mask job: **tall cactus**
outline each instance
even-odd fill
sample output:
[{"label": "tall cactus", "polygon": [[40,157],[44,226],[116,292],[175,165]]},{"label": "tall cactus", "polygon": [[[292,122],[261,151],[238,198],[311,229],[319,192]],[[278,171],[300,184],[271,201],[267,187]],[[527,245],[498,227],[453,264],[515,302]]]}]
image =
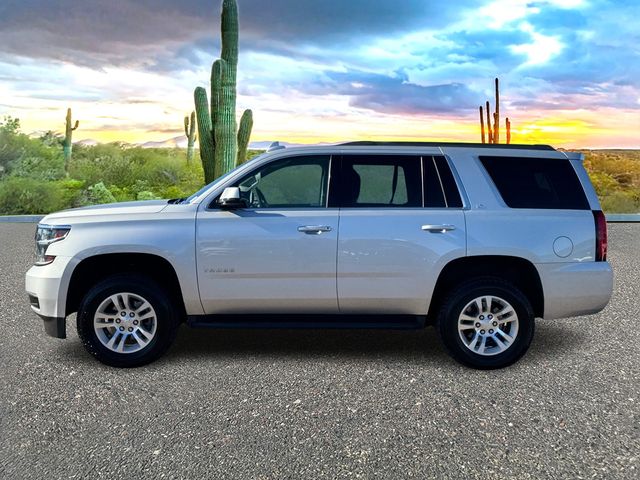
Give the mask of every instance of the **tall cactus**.
[{"label": "tall cactus", "polygon": [[[486,101],[486,117],[487,139],[487,143],[492,144],[498,144],[500,141],[500,104],[499,79],[495,77],[495,112],[490,114],[490,105],[489,101]],[[481,138],[482,143],[485,143],[485,128],[482,107],[480,105],[480,116]],[[507,117],[506,122],[506,141],[508,145],[511,141],[511,122]]]},{"label": "tall cactus", "polygon": [[65,170],[67,170],[69,162],[71,158],[72,154],[72,132],[76,130],[79,126],[79,121],[76,121],[74,126],[72,128],[72,113],[71,108],[68,108],[66,117],[66,121],[65,136],[63,146],[63,151],[65,166]]},{"label": "tall cactus", "polygon": [[196,133],[196,123],[195,112],[192,112],[190,117],[185,115],[184,122],[185,133],[188,142],[187,147],[187,163],[190,164],[193,158],[194,148],[195,141],[197,136]]},{"label": "tall cactus", "polygon": [[200,86],[195,89],[194,96],[200,142],[200,154],[207,184],[230,170],[245,159],[253,122],[251,109],[243,113],[239,129],[237,129],[236,114],[237,65],[238,61],[238,12],[236,0],[222,0],[221,35],[222,42],[221,57],[213,63],[211,74],[211,99],[209,104],[206,90]]}]

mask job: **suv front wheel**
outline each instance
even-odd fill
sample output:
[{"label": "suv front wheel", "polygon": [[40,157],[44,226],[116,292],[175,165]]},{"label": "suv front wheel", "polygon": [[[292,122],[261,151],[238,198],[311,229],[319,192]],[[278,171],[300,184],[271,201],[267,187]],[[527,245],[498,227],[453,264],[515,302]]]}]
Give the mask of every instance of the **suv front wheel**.
[{"label": "suv front wheel", "polygon": [[440,335],[446,348],[453,358],[467,366],[480,369],[492,369],[505,367],[514,363],[527,352],[534,334],[534,314],[530,303],[524,294],[510,283],[494,277],[484,277],[468,281],[460,285],[446,298],[438,315],[437,324]]},{"label": "suv front wheel", "polygon": [[169,348],[175,337],[179,323],[177,313],[169,295],[153,279],[140,275],[115,275],[107,278],[91,288],[83,300],[77,315],[77,326],[78,334],[87,351],[103,363],[117,367],[137,367],[151,362],[159,357]]}]

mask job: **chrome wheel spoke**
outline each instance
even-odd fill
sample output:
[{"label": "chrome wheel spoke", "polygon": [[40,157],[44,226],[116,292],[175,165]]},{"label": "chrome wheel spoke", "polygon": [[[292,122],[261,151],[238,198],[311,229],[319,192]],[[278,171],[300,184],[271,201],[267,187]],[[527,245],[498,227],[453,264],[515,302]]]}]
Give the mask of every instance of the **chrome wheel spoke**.
[{"label": "chrome wheel spoke", "polygon": [[141,348],[143,348],[148,344],[150,340],[148,340],[139,335],[139,330],[132,333],[132,336]]},{"label": "chrome wheel spoke", "polygon": [[482,336],[480,346],[479,344],[478,353],[481,354],[481,355],[485,353],[486,345],[486,336]]},{"label": "chrome wheel spoke", "polygon": [[508,343],[505,343],[499,339],[497,335],[494,335],[492,338],[500,350],[501,351],[503,351],[507,349],[509,345]]},{"label": "chrome wheel spoke", "polygon": [[506,344],[509,345],[513,342],[514,338],[500,329],[499,328],[496,332],[496,337],[497,339],[497,334],[501,334],[500,335],[504,340],[506,340]]}]

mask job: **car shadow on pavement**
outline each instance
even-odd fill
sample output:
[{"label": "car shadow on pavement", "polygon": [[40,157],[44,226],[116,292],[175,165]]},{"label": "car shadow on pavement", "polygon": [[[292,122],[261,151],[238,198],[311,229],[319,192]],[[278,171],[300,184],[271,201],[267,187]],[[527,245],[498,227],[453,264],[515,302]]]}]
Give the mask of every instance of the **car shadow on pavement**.
[{"label": "car shadow on pavement", "polygon": [[412,358],[428,356],[446,358],[446,354],[433,327],[422,330],[362,330],[340,329],[191,329],[183,326],[167,357],[225,356],[243,354],[274,356],[316,357],[321,356],[341,356],[345,357],[358,356]]},{"label": "car shadow on pavement", "polygon": [[[169,363],[175,360],[230,358],[244,355],[274,357],[319,358],[338,357],[345,360],[356,358],[385,359],[456,364],[447,354],[434,328],[430,327],[420,330],[392,330],[310,329],[194,329],[184,326],[179,331],[174,345],[158,362]],[[533,345],[525,358],[540,360],[569,355],[582,348],[582,344],[587,341],[583,330],[573,328],[574,324],[561,321],[538,321]],[[78,341],[70,339],[61,343],[59,352],[73,363],[94,362]]]}]

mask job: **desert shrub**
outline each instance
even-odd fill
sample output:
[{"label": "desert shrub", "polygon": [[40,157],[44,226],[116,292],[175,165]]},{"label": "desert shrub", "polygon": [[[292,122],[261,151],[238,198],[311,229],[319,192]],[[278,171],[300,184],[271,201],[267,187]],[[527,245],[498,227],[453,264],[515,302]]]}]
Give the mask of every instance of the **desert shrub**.
[{"label": "desert shrub", "polygon": [[105,186],[103,182],[99,182],[87,188],[86,195],[89,204],[100,204],[115,203],[116,199],[115,198],[109,189]]},{"label": "desert shrub", "polygon": [[149,191],[142,191],[137,194],[137,200],[156,200],[160,198],[161,197],[156,196],[153,192]]},{"label": "desert shrub", "polygon": [[0,212],[4,214],[14,215],[19,214],[45,214],[62,208],[64,204],[62,192],[55,183],[44,182],[29,178],[17,177],[9,177],[0,182]]},{"label": "desert shrub", "polygon": [[637,194],[630,192],[617,191],[605,196],[601,197],[601,205],[604,211],[608,213],[640,213],[640,199]]}]

